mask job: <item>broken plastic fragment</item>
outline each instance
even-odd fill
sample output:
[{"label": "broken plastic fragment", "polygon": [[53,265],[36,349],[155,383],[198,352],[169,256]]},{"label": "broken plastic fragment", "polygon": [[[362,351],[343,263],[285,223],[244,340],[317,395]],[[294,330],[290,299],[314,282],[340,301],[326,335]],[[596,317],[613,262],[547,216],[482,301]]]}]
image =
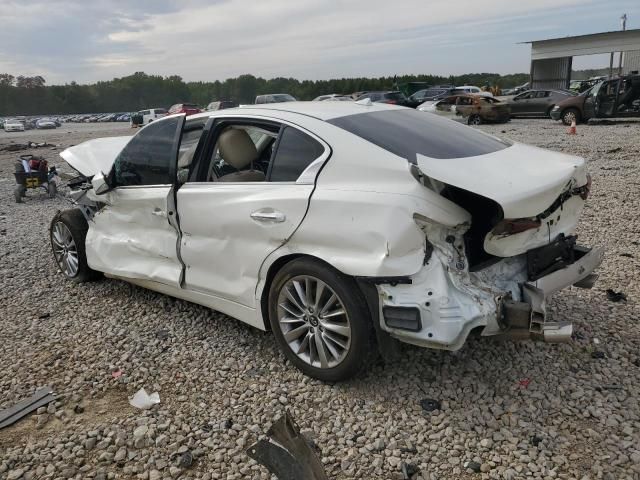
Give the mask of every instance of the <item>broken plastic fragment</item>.
[{"label": "broken plastic fragment", "polygon": [[116,370],[112,372],[112,376],[115,380],[116,379],[122,376],[123,372],[120,370]]},{"label": "broken plastic fragment", "polygon": [[149,395],[144,388],[141,388],[133,397],[129,402],[133,407],[141,409],[146,410],[150,409],[153,405],[161,403],[160,402],[159,392],[155,392]]}]

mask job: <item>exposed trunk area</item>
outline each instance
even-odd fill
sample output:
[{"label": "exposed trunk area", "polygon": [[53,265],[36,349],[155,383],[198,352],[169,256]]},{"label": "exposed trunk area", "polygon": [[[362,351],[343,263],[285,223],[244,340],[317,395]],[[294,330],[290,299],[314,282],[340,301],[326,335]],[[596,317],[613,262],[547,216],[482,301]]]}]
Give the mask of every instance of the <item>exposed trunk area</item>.
[{"label": "exposed trunk area", "polygon": [[464,235],[465,247],[470,271],[475,271],[487,266],[494,262],[498,261],[502,258],[490,254],[485,251],[484,246],[485,237],[493,228],[498,223],[503,219],[503,213],[502,209],[498,203],[490,199],[454,186],[448,185],[442,190],[441,195],[469,212],[472,217],[471,227]]}]

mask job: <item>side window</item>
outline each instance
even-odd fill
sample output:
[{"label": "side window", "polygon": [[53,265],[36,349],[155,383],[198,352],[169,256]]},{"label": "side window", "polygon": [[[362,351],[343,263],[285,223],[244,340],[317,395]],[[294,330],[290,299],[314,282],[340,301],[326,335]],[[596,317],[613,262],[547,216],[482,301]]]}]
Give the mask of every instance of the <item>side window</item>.
[{"label": "side window", "polygon": [[120,153],[114,163],[114,174],[115,186],[152,185],[160,185],[173,183],[171,176],[171,165],[174,153],[173,148],[174,138],[181,118],[173,118],[151,123],[134,136]]},{"label": "side window", "polygon": [[540,92],[536,92],[536,98],[545,98],[549,96],[549,92],[547,91],[538,91]]},{"label": "side window", "polygon": [[282,132],[270,170],[268,180],[274,182],[294,182],[311,163],[322,155],[324,151],[324,147],[317,141],[306,134],[295,128],[287,126]]}]

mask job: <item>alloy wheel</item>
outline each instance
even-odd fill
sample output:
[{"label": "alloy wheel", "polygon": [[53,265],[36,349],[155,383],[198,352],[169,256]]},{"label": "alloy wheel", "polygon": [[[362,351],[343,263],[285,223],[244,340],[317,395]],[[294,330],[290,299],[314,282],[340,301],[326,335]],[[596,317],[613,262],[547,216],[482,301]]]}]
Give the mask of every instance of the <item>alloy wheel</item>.
[{"label": "alloy wheel", "polygon": [[54,256],[59,266],[66,276],[71,278],[77,275],[78,271],[79,263],[77,246],[69,229],[63,222],[57,222],[53,227],[51,236],[52,240]]},{"label": "alloy wheel", "polygon": [[332,288],[320,279],[307,275],[301,275],[289,279],[279,292],[277,311],[279,327],[287,344],[296,356],[313,367],[325,369],[335,367],[343,361],[350,349],[352,331],[349,317],[342,301]]},{"label": "alloy wheel", "polygon": [[573,121],[576,121],[576,116],[574,112],[572,111],[567,111],[564,115],[564,120],[565,124],[569,125],[572,124]]}]

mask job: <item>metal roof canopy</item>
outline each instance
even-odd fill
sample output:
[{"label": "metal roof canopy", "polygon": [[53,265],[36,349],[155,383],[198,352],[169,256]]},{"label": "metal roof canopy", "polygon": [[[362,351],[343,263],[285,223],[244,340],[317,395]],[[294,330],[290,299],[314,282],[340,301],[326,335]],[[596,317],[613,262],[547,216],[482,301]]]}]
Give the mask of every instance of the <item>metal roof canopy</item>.
[{"label": "metal roof canopy", "polygon": [[568,37],[520,42],[531,44],[531,61],[564,57],[568,57],[597,54],[636,50],[640,50],[640,29],[624,30]]}]

